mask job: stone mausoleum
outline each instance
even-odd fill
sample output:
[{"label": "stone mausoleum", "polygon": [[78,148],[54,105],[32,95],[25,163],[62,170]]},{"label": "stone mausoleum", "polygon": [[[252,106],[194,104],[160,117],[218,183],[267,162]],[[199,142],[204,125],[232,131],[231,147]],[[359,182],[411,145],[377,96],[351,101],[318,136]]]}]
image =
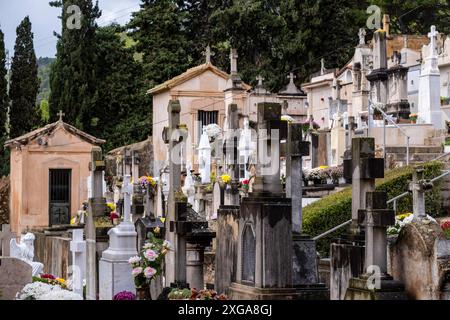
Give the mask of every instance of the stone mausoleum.
[{"label": "stone mausoleum", "polygon": [[72,217],[76,215],[83,202],[87,200],[88,193],[87,186],[87,180],[90,175],[89,167],[92,147],[102,145],[105,141],[91,136],[64,122],[63,123],[61,112],[59,121],[50,124],[21,136],[8,141],[4,145],[11,150],[10,161],[11,169],[10,225],[13,231],[18,233],[30,229],[69,224]]}]

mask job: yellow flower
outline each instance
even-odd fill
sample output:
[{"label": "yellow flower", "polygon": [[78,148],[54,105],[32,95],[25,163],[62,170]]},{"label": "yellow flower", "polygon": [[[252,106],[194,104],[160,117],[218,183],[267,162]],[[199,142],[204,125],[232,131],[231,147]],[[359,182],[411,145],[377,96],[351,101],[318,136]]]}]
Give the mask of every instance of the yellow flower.
[{"label": "yellow flower", "polygon": [[221,176],[221,180],[226,184],[228,184],[231,180],[231,176],[226,174],[225,174]]},{"label": "yellow flower", "polygon": [[78,218],[75,217],[71,219],[70,223],[71,225],[75,225],[76,223],[76,219]]},{"label": "yellow flower", "polygon": [[112,211],[115,211],[116,209],[116,205],[113,203],[107,203],[108,208]]},{"label": "yellow flower", "polygon": [[56,278],[56,281],[59,282],[59,283],[64,285],[66,281],[64,279],[60,278]]},{"label": "yellow flower", "polygon": [[319,169],[327,169],[330,167],[326,166],[320,166]]},{"label": "yellow flower", "polygon": [[402,221],[406,218],[412,215],[412,213],[404,213],[402,214],[398,215],[397,214],[396,219]]},{"label": "yellow flower", "polygon": [[160,217],[160,221],[163,223],[164,223],[166,219],[162,217]]},{"label": "yellow flower", "polygon": [[147,176],[146,178],[149,183],[153,186],[157,183],[156,182],[151,176]]}]

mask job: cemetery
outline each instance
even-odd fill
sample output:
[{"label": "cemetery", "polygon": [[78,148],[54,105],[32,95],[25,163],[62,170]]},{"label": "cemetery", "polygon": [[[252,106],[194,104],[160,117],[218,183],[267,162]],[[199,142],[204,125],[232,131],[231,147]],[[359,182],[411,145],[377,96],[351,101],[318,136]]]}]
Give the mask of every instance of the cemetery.
[{"label": "cemetery", "polygon": [[[384,15],[382,27],[368,35],[363,27],[355,36],[354,56],[342,69],[327,69],[323,58],[320,71],[312,75],[309,82],[297,85],[293,71],[284,77],[285,86],[279,92],[271,92],[260,74],[254,87],[241,79],[238,49],[229,49],[229,73],[214,65],[214,54],[209,46],[205,48],[203,63],[146,90],[152,101],[152,135],[145,140],[104,152],[104,146],[109,140],[97,138],[66,122],[64,113],[59,111],[57,121],[3,142],[9,152],[10,174],[0,180],[0,300],[407,300],[450,300],[450,155],[448,151],[450,112],[442,93],[450,87],[448,77],[450,38],[432,26],[427,36],[391,34],[389,16]],[[411,88],[415,80],[418,90]]]}]

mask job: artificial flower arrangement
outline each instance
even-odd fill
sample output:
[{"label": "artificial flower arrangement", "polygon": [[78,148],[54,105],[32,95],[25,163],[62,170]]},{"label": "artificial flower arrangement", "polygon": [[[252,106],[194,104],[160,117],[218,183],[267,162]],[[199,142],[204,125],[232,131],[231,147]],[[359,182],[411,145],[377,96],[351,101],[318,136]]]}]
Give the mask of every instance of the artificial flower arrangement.
[{"label": "artificial flower arrangement", "polygon": [[440,225],[445,234],[447,238],[450,238],[450,221],[445,221]]},{"label": "artificial flower arrangement", "polygon": [[227,174],[224,174],[220,176],[220,180],[225,184],[229,184],[231,181],[231,176]]},{"label": "artificial flower arrangement", "polygon": [[114,212],[116,209],[116,205],[113,203],[109,202],[105,205],[107,205],[109,212]]},{"label": "artificial flower arrangement", "polygon": [[227,300],[227,298],[224,294],[218,295],[216,291],[212,290],[202,290],[198,291],[198,290],[194,288],[192,289],[172,289],[168,296],[168,300]]},{"label": "artificial flower arrangement", "polygon": [[343,177],[344,171],[343,166],[334,166],[336,167],[332,167],[328,168],[328,174],[331,179],[332,179],[333,183],[337,184],[339,183],[339,179]]},{"label": "artificial flower arrangement", "polygon": [[[128,262],[132,265],[132,273],[137,291],[142,291],[145,297],[150,296],[150,284],[156,277],[162,273],[163,269],[164,257],[173,247],[169,241],[160,239],[150,232],[149,235],[149,239],[144,245],[138,256],[131,257]],[[139,294],[142,298],[142,293]]]}]

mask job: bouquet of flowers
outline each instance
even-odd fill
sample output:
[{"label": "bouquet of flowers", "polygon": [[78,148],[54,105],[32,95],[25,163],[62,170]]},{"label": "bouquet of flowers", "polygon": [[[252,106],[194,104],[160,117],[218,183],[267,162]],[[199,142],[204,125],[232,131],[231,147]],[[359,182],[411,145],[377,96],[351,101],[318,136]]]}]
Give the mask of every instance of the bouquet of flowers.
[{"label": "bouquet of flowers", "polygon": [[395,225],[388,228],[387,230],[387,234],[390,235],[395,235],[399,234],[401,230],[406,224],[410,223],[413,219],[413,214],[411,213],[402,213],[404,214],[397,215],[395,218]]},{"label": "bouquet of flowers", "polygon": [[50,274],[42,274],[36,277],[33,277],[33,282],[40,282],[52,285],[61,287],[63,289],[67,289],[67,287],[65,279],[59,278],[54,276]]},{"label": "bouquet of flowers", "polygon": [[224,294],[218,295],[216,291],[212,290],[202,290],[198,291],[198,290],[194,288],[192,289],[174,289],[169,293],[168,298],[170,300],[227,300],[227,298]]},{"label": "bouquet of flowers", "polygon": [[413,113],[409,115],[409,119],[413,122],[416,122],[418,117],[419,116],[415,113]]},{"label": "bouquet of flowers", "polygon": [[221,176],[220,179],[224,184],[229,184],[231,181],[231,176],[226,174],[225,174]]},{"label": "bouquet of flowers", "polygon": [[339,179],[343,177],[343,175],[344,171],[343,166],[338,166],[334,167],[330,167],[328,170],[328,174],[331,179],[332,179],[333,183],[337,184],[339,183]]},{"label": "bouquet of flowers", "polygon": [[446,236],[446,237],[450,238],[450,221],[444,221],[441,225],[441,227],[444,232]]},{"label": "bouquet of flowers", "polygon": [[150,238],[144,245],[142,250],[138,256],[130,258],[128,262],[132,265],[132,275],[134,278],[136,288],[145,288],[150,286],[152,280],[162,273],[164,258],[169,250],[173,250],[172,245],[166,240],[164,241],[155,237],[154,233],[149,233]]},{"label": "bouquet of flowers", "polygon": [[243,190],[246,192],[248,192],[249,188],[249,180],[247,179],[245,179],[240,182],[240,186],[242,189]]},{"label": "bouquet of flowers", "polygon": [[156,181],[153,177],[149,176],[143,176],[139,178],[139,181],[138,181],[143,190],[150,190],[150,188],[154,188],[155,187],[157,182]]},{"label": "bouquet of flowers", "polygon": [[310,170],[309,175],[309,180],[316,182],[324,183],[327,179],[329,176],[328,171],[328,167],[326,166],[320,166],[322,167],[315,168]]}]

